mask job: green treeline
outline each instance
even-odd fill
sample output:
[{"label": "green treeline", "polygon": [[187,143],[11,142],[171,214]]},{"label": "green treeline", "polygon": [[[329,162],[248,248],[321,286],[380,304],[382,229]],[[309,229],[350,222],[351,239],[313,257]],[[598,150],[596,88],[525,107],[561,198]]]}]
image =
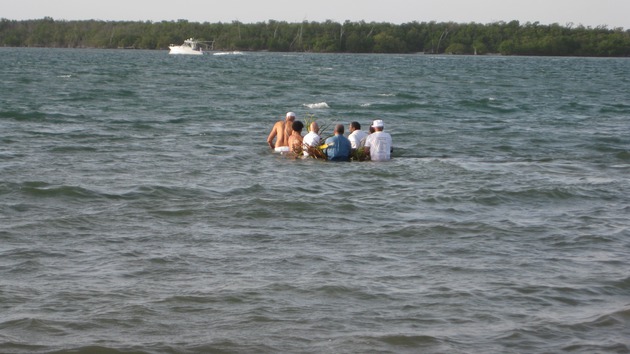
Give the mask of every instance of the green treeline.
[{"label": "green treeline", "polygon": [[479,54],[576,56],[630,56],[630,30],[612,29],[602,26],[596,28],[558,24],[542,25],[537,22],[522,24],[517,21],[484,24],[470,23],[466,24],[426,22],[414,22],[397,25],[386,23],[347,22],[341,23],[329,21],[292,23],[271,20],[252,24],[247,24],[236,21],[231,23],[197,23],[184,20],[156,22],[117,22],[92,20],[84,21],[58,21],[48,17],[43,19],[19,21],[0,19],[0,46],[21,47],[107,48],[168,49],[169,44],[181,44],[184,39],[191,37],[204,41],[212,41],[214,50],[344,53],[386,53]]}]

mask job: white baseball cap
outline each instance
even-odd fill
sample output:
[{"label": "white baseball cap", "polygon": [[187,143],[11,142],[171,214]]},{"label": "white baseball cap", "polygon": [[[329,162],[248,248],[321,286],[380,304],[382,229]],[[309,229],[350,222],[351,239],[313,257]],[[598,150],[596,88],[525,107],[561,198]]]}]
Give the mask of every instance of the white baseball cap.
[{"label": "white baseball cap", "polygon": [[374,120],[372,126],[372,127],[376,128],[380,128],[384,127],[384,125],[383,120]]},{"label": "white baseball cap", "polygon": [[295,119],[296,115],[294,112],[293,112],[287,112],[286,116],[287,118],[290,117],[294,117]]}]

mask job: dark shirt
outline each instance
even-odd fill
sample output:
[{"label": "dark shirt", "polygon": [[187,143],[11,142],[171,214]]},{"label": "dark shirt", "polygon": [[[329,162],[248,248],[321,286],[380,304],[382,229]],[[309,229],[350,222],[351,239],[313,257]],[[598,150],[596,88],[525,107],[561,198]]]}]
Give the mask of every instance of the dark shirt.
[{"label": "dark shirt", "polygon": [[351,143],[345,136],[341,135],[336,135],[329,138],[325,140],[327,147],[325,151],[329,161],[349,161],[351,152]]}]

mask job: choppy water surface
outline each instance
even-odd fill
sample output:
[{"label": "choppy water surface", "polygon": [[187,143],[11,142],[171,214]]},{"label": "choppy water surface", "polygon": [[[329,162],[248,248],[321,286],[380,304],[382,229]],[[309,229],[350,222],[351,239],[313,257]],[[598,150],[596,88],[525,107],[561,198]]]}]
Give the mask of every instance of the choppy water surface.
[{"label": "choppy water surface", "polygon": [[[630,94],[630,60],[611,59],[280,54],[269,53],[175,58],[163,52],[27,49],[0,49],[0,353],[242,352],[544,353],[630,353]],[[396,147],[395,158],[389,163],[333,163],[289,160],[269,153],[265,141],[270,127],[289,110],[330,123],[383,119]]]}]

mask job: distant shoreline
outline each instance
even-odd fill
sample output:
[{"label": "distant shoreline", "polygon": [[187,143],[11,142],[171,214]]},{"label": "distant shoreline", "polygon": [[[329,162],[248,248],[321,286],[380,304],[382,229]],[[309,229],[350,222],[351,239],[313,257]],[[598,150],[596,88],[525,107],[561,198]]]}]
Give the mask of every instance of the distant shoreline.
[{"label": "distant shoreline", "polygon": [[48,17],[43,19],[18,21],[5,19],[0,19],[0,47],[22,47],[168,50],[169,45],[182,43],[184,39],[191,37],[212,43],[208,50],[222,51],[344,53],[495,55],[600,57],[630,57],[630,31],[619,28],[610,29],[603,25],[595,28],[568,25],[529,23],[522,24],[518,21],[483,24],[473,23],[462,24],[450,22],[415,22],[398,25],[387,23],[346,22],[340,23],[330,21],[291,23],[273,20],[246,25],[237,21],[230,23],[198,23],[182,20],[175,22],[87,21],[58,21]]}]

